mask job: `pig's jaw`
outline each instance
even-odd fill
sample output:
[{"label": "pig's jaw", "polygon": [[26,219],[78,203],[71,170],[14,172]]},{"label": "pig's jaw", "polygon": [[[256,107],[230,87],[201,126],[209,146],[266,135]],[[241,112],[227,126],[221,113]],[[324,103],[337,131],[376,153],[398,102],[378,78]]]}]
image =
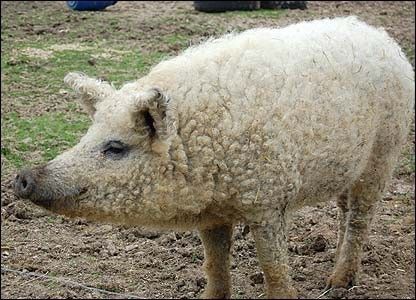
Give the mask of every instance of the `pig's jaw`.
[{"label": "pig's jaw", "polygon": [[86,189],[72,189],[66,193],[58,194],[51,193],[45,194],[40,193],[30,199],[31,202],[43,208],[56,213],[66,215],[70,217],[74,217],[77,215],[79,199],[83,197],[83,195],[86,191]]},{"label": "pig's jaw", "polygon": [[48,207],[43,206],[44,208],[49,210],[55,213],[65,215],[69,217],[77,217],[79,214],[80,216],[79,209],[80,211],[79,204],[80,199],[88,197],[87,189],[82,189],[70,195],[67,195],[61,198],[57,198],[51,201],[51,205]]}]

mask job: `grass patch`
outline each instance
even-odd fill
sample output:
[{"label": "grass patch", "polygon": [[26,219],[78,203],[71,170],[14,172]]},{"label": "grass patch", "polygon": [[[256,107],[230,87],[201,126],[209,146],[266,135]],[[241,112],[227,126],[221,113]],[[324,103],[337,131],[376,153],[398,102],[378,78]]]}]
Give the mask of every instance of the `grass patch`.
[{"label": "grass patch", "polygon": [[[78,116],[70,120],[62,114],[54,113],[28,119],[21,118],[15,113],[10,113],[3,117],[2,122],[2,139],[1,154],[13,167],[19,168],[28,163],[39,163],[51,160],[64,150],[69,148],[76,144],[82,133],[86,131],[90,124],[88,116]],[[37,153],[38,155],[29,156],[29,153]]]},{"label": "grass patch", "polygon": [[415,149],[413,141],[415,137],[414,132],[415,121],[416,120],[412,119],[410,132],[406,143],[401,150],[401,154],[399,158],[396,166],[393,173],[394,178],[405,176],[406,177],[410,176],[410,178],[414,176],[415,170]]},{"label": "grass patch", "polygon": [[[109,48],[101,48],[97,45],[87,44],[80,44],[80,50],[54,50],[50,45],[38,48],[28,44],[24,47],[21,43],[15,52],[8,52],[1,56],[2,78],[2,99],[6,105],[13,105],[14,110],[20,111],[35,108],[33,107],[39,105],[38,109],[44,106],[53,107],[61,107],[63,102],[60,95],[60,91],[67,88],[62,81],[67,72],[78,71],[84,72],[89,76],[102,78],[112,83],[118,88],[125,82],[135,80],[145,74],[151,67],[164,58],[167,54],[160,52],[142,53],[138,50],[125,50]],[[52,52],[47,58],[28,55],[24,50],[30,48]]]},{"label": "grass patch", "polygon": [[188,40],[189,42],[190,38],[182,35],[180,34],[173,34],[171,35],[167,35],[163,37],[163,42],[166,43],[173,45],[178,45],[182,47],[184,47],[188,45]]},{"label": "grass patch", "polygon": [[[54,51],[50,58],[46,59],[28,56],[23,54],[13,57],[9,55],[2,55],[1,60],[2,71],[5,84],[18,83],[21,85],[27,85],[33,88],[41,88],[47,85],[50,92],[53,93],[57,92],[62,86],[63,77],[70,71],[81,71],[91,76],[105,77],[105,79],[112,81],[116,84],[121,84],[122,82],[136,79],[144,74],[147,69],[158,61],[163,55],[162,53],[155,53],[144,55],[137,51],[120,51],[116,50],[100,51],[95,48],[81,51],[75,50],[70,50]],[[11,96],[21,95],[29,91],[11,91]],[[177,37],[173,40],[180,41]]]},{"label": "grass patch", "polygon": [[404,47],[403,49],[407,58],[408,58],[408,59],[412,64],[414,68],[415,60],[415,53],[414,48],[413,48],[409,46],[410,47]]},{"label": "grass patch", "polygon": [[107,80],[113,82],[118,85],[126,81],[136,79],[146,67],[143,57],[139,52],[130,52],[117,56],[117,54],[107,53],[97,53],[93,50],[81,51],[64,50],[66,51],[57,51],[51,60],[51,67],[45,71],[45,77],[50,78],[58,78],[59,87],[63,78],[69,71],[77,71],[81,70],[90,76],[103,77]]},{"label": "grass patch", "polygon": [[218,13],[218,15],[222,15],[228,17],[233,17],[235,16],[247,18],[278,18],[282,16],[285,12],[284,10],[274,9],[257,9],[259,10],[247,11],[230,11]]},{"label": "grass patch", "polygon": [[399,162],[396,173],[398,173],[401,175],[407,175],[414,174],[415,172],[415,153],[410,149],[409,149],[402,156]]},{"label": "grass patch", "polygon": [[56,223],[56,217],[48,216],[43,219],[46,220],[46,222],[52,224]]}]

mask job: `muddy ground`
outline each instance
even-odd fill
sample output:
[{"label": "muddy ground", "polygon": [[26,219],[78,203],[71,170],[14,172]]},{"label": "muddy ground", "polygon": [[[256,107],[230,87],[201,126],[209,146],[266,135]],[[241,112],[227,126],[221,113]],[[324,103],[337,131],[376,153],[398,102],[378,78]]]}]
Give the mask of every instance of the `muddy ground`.
[{"label": "muddy ground", "polygon": [[[89,223],[82,219],[72,220],[50,214],[24,201],[16,199],[11,189],[11,179],[18,168],[12,166],[3,169],[4,156],[2,152],[1,209],[1,298],[124,298],[128,297],[153,298],[194,298],[200,296],[206,282],[202,271],[203,249],[197,232],[157,232],[142,228],[126,228],[122,226]],[[211,35],[218,35],[231,30],[241,30],[258,26],[276,26],[314,18],[354,14],[371,24],[384,27],[401,45],[414,64],[415,2],[309,2],[307,10],[292,10],[277,14],[206,14],[193,11],[192,2],[120,2],[103,12],[81,14],[67,10],[64,2],[2,2],[2,51],[12,51],[14,43],[29,40],[41,41],[45,36],[66,43],[80,43],[102,39],[134,47],[146,53],[158,51],[174,55],[189,44]],[[377,210],[368,242],[365,246],[361,275],[358,284],[349,290],[341,289],[332,291],[320,298],[415,298],[415,278],[414,125],[393,179]],[[301,298],[317,298],[321,293],[333,267],[336,241],[337,211],[334,201],[303,209],[295,214],[289,237],[291,275]],[[258,265],[253,239],[244,225],[237,225],[235,232],[235,240],[232,252],[232,297],[237,298],[258,298],[264,296],[263,277]],[[20,86],[18,81],[5,87],[2,82],[2,115],[14,110],[26,117],[43,114],[62,108],[58,97],[50,96],[36,99],[36,103],[18,106],[8,93],[15,85],[29,90],[40,89],[42,93],[48,94],[48,83],[38,86]],[[99,24],[88,24],[90,17],[96,14],[115,17],[120,20],[113,32],[101,30]],[[186,40],[179,43],[165,43],[164,37],[173,34],[185,36]],[[49,17],[50,23],[38,18],[40,11]],[[60,16],[53,19],[57,10]],[[38,55],[49,55],[43,51]],[[30,155],[27,163],[31,164]],[[45,275],[41,277],[32,274]]]}]

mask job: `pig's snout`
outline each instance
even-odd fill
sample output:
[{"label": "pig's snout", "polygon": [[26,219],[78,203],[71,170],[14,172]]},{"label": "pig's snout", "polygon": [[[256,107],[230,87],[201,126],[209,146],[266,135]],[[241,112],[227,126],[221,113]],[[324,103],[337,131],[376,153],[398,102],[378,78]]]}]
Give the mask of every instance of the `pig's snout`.
[{"label": "pig's snout", "polygon": [[22,198],[29,199],[30,199],[35,190],[35,185],[36,185],[33,172],[29,169],[24,169],[17,174],[14,183],[14,188],[16,195]]},{"label": "pig's snout", "polygon": [[28,199],[35,204],[47,209],[54,210],[67,208],[74,203],[69,198],[78,196],[86,192],[87,188],[81,188],[74,185],[70,185],[64,181],[61,174],[49,170],[44,166],[40,166],[31,169],[27,168],[20,171],[16,176],[14,182],[14,190],[17,197]]}]

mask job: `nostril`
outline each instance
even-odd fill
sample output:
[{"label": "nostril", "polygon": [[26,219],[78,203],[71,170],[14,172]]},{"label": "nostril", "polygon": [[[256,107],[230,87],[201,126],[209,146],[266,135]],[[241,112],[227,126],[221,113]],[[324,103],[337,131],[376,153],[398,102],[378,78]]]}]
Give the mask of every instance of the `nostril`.
[{"label": "nostril", "polygon": [[26,180],[27,179],[22,179],[21,183],[23,190],[26,189],[26,188],[28,184]]},{"label": "nostril", "polygon": [[31,170],[25,169],[27,170],[22,170],[15,178],[15,186],[14,184],[15,191],[17,195],[23,198],[27,198],[31,196],[32,192],[33,192],[35,183],[34,184],[33,174]]}]

